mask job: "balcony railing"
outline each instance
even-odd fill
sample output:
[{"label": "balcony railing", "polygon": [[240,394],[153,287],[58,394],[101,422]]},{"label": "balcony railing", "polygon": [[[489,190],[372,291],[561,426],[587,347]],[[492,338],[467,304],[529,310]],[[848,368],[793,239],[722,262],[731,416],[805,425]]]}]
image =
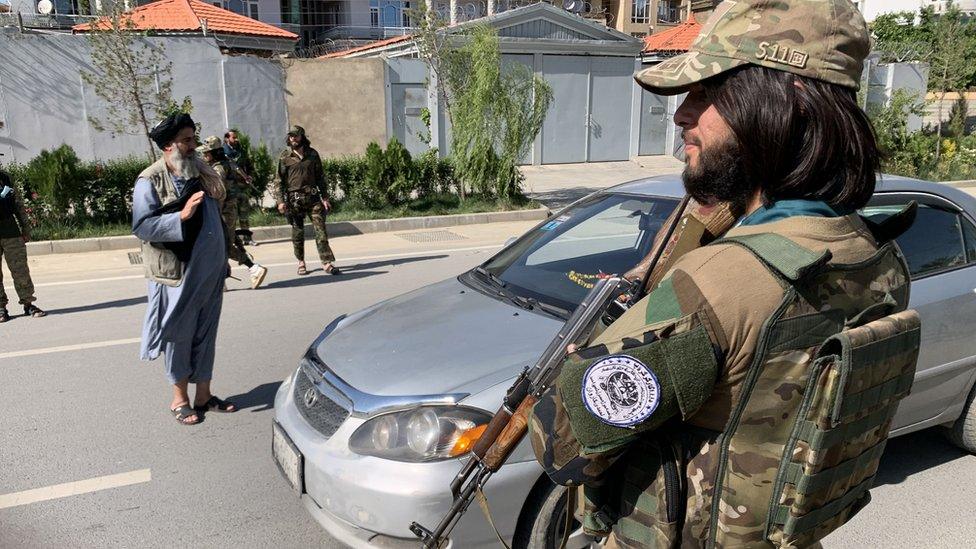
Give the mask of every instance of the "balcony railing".
[{"label": "balcony railing", "polygon": [[53,29],[70,30],[74,25],[88,23],[93,21],[98,18],[96,16],[52,14],[47,15],[27,13],[0,13],[0,26],[14,26],[23,25],[24,28],[43,29]]}]

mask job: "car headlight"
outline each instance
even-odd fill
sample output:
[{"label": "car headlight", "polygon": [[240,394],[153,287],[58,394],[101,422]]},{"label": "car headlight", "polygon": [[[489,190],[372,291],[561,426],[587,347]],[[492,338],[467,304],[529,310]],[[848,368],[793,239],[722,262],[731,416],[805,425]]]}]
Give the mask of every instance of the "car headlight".
[{"label": "car headlight", "polygon": [[386,414],[368,420],[355,431],[350,440],[350,449],[358,454],[406,462],[423,462],[443,460],[460,456],[468,452],[486,428],[491,416],[484,411],[454,406],[424,406],[408,410]]}]

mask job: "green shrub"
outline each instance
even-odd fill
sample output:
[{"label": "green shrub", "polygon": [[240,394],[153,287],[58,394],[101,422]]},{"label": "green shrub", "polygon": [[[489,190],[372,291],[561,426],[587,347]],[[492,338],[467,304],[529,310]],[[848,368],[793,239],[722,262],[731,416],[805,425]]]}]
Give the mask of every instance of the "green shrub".
[{"label": "green shrub", "polygon": [[408,150],[395,138],[391,138],[384,154],[385,174],[388,179],[384,182],[385,186],[381,188],[386,194],[387,202],[392,205],[398,205],[409,199],[418,185],[417,172],[414,162]]},{"label": "green shrub", "polygon": [[87,176],[83,182],[83,196],[80,203],[93,221],[103,223],[123,223],[129,221],[134,184],[140,172],[146,168],[147,160],[140,157],[129,157],[109,161],[102,163],[86,164],[83,171]]},{"label": "green shrub", "polygon": [[79,165],[80,161],[71,147],[67,145],[63,145],[52,151],[44,150],[26,165],[25,184],[32,192],[36,192],[41,200],[50,206],[50,215],[59,218],[67,217],[71,209],[83,195],[83,182],[84,172]]},{"label": "green shrub", "polygon": [[274,177],[277,166],[277,159],[273,157],[267,146],[262,142],[258,147],[249,149],[249,158],[251,166],[252,185],[261,196],[265,193]]}]

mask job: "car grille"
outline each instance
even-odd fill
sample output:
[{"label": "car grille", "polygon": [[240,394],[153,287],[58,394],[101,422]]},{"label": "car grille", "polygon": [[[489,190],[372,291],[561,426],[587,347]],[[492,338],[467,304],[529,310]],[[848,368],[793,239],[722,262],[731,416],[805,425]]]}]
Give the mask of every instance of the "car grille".
[{"label": "car grille", "polygon": [[294,399],[297,407],[307,422],[314,428],[327,438],[334,434],[349,415],[347,410],[335,402],[325,396],[317,389],[304,371],[300,370],[296,375],[294,387]]}]

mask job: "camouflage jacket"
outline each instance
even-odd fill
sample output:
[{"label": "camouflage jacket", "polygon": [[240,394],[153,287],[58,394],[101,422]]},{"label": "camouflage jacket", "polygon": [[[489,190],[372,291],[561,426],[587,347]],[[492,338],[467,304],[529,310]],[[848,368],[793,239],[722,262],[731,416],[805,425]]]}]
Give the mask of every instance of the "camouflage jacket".
[{"label": "camouflage jacket", "polygon": [[223,182],[226,192],[226,199],[233,199],[247,196],[247,185],[240,175],[237,166],[233,161],[225,159],[210,163],[211,167],[217,172]]},{"label": "camouflage jacket", "polygon": [[326,198],[327,194],[324,172],[321,159],[317,151],[310,147],[306,147],[304,157],[299,156],[295,151],[289,149],[282,152],[279,158],[275,178],[272,186],[272,194],[277,203],[285,203],[287,194],[297,192]]},{"label": "camouflage jacket", "polygon": [[[917,316],[912,312],[884,316],[906,308],[910,283],[904,259],[894,244],[881,245],[858,216],[830,218],[794,217],[756,226],[733,228],[723,240],[682,256],[664,281],[587,346],[567,359],[555,387],[535,407],[529,423],[532,447],[549,476],[559,484],[584,486],[585,508],[584,527],[593,534],[610,535],[610,547],[797,547],[813,544],[864,506],[897,400],[908,393],[917,355]],[[887,355],[865,353],[870,379],[841,373],[854,367],[849,360],[851,345],[873,345],[898,339]],[[830,469],[814,481],[801,477]]]}]

